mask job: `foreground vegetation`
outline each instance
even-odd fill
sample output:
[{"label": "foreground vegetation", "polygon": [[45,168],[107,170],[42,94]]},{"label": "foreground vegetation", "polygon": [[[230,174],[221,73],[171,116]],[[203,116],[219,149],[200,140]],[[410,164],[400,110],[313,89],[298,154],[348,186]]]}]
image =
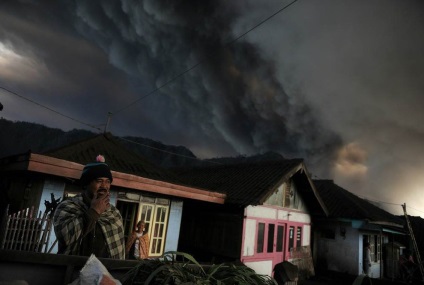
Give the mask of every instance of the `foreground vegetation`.
[{"label": "foreground vegetation", "polygon": [[[162,260],[143,260],[135,267],[128,271],[121,281],[123,285],[147,284],[154,285],[187,285],[191,284],[204,285],[277,285],[277,281],[266,275],[262,275],[258,274],[253,270],[243,265],[237,265],[230,263],[224,263],[216,265],[202,266],[189,254],[178,252],[166,252]],[[177,259],[182,259],[182,261],[177,261]]]}]

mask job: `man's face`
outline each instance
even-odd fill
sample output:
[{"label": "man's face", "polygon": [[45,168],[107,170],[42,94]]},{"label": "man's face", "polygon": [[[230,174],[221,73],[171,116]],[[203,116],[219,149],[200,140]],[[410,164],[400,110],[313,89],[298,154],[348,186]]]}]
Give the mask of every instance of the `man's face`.
[{"label": "man's face", "polygon": [[86,190],[85,190],[88,197],[88,198],[93,199],[94,197],[98,197],[106,195],[109,195],[110,185],[111,187],[111,182],[109,178],[103,177],[101,177],[91,181],[91,183],[87,185]]}]

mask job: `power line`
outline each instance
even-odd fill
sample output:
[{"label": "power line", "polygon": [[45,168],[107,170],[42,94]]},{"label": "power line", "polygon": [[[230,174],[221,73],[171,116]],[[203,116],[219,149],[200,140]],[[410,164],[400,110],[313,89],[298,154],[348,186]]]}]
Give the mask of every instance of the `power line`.
[{"label": "power line", "polygon": [[51,108],[41,104],[35,101],[25,97],[19,94],[4,87],[0,86],[0,90],[1,89],[8,92],[9,93],[27,101],[28,101],[36,105],[46,109],[59,115],[64,117],[81,124],[97,130],[101,131],[101,129],[93,125],[86,123],[74,118],[64,114]]},{"label": "power line", "polygon": [[[145,95],[139,98],[125,106],[119,109],[111,114],[115,115],[127,109],[138,102],[155,93],[159,90],[181,77],[195,68],[201,64],[204,60],[201,60],[192,66],[167,81],[158,87],[154,89]],[[263,20],[248,30],[224,45],[224,48],[232,44],[265,23],[275,16],[283,11],[299,0],[294,0]]]},{"label": "power line", "polygon": [[[125,110],[140,101],[153,94],[162,88],[166,86],[181,77],[195,68],[200,65],[204,61],[199,61],[199,62],[190,67],[161,85],[156,88],[145,95],[116,111],[112,113],[109,112],[109,115],[114,115],[119,113]],[[103,131],[98,127],[84,122],[64,114],[51,108],[41,104],[35,101],[25,97],[19,94],[4,87],[0,86],[0,90],[1,89],[20,98],[30,102],[48,110],[66,118],[99,131]],[[280,9],[248,30],[226,44],[224,47],[228,46],[232,44],[249,33],[257,28],[299,0],[295,0]]]},{"label": "power line", "polygon": [[[363,196],[361,196],[357,195],[360,197],[369,201],[391,205],[398,206],[402,206],[402,204],[390,202],[386,202],[384,201],[371,199],[367,197]],[[419,212],[424,213],[424,211],[422,211],[410,206],[407,207],[409,208]]]},{"label": "power line", "polygon": [[145,147],[149,148],[162,152],[169,154],[186,158],[203,162],[207,162],[213,164],[222,164],[217,162],[207,160],[203,160],[196,157],[194,157],[183,155],[181,154],[168,151],[158,148],[154,147],[144,144],[138,142],[123,138],[124,137],[118,137],[119,139],[132,143]]},{"label": "power line", "polygon": [[409,208],[419,212],[424,213],[424,211],[419,210],[410,206],[407,207]]}]

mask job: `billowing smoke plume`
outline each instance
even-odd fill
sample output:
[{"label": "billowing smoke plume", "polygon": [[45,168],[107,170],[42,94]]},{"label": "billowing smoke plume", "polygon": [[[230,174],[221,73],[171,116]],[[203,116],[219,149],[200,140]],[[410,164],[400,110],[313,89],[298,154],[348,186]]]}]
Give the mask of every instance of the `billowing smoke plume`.
[{"label": "billowing smoke plume", "polygon": [[308,107],[297,98],[300,94],[288,95],[276,79],[273,61],[262,57],[258,48],[242,39],[229,44],[237,35],[232,34],[232,26],[237,18],[237,8],[229,1],[132,1],[128,0],[114,1],[82,1],[75,0],[69,7],[73,13],[76,27],[87,39],[94,40],[108,55],[111,63],[139,80],[139,84],[152,90],[161,86],[168,81],[200,62],[200,65],[180,77],[157,92],[155,100],[171,100],[167,103],[169,110],[163,118],[164,121],[181,120],[194,125],[210,138],[221,138],[238,154],[250,154],[270,150],[278,151],[289,157],[303,157],[317,163],[327,163],[332,154],[332,150],[340,142],[337,138],[319,124]]}]

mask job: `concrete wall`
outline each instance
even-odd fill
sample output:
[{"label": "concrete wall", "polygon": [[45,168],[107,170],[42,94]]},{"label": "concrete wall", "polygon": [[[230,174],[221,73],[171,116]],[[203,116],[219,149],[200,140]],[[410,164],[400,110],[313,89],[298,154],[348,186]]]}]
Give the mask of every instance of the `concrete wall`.
[{"label": "concrete wall", "polygon": [[339,272],[345,272],[354,275],[359,275],[362,271],[359,267],[358,261],[362,259],[362,250],[360,242],[360,236],[357,229],[352,229],[351,227],[343,226],[346,230],[345,238],[340,233],[340,224],[333,224],[331,228],[335,231],[335,239],[330,239],[321,237],[318,241],[318,255],[317,262],[322,264],[317,264],[317,267],[320,267]]},{"label": "concrete wall", "polygon": [[[310,227],[311,218],[309,214],[296,210],[274,206],[248,206],[245,210],[244,232],[243,235],[242,254],[241,258],[243,263],[247,266],[255,270],[257,273],[272,276],[272,271],[275,264],[289,259],[290,253],[288,246],[289,237],[288,236],[290,226],[301,227],[302,229],[302,234],[301,241],[302,246],[308,246],[311,242],[311,225]],[[285,226],[284,238],[284,246],[282,252],[262,253],[255,253],[256,248],[257,228],[258,221],[275,224],[276,226],[283,225]]]},{"label": "concrete wall", "polygon": [[165,245],[164,252],[171,251],[177,251],[180,232],[181,223],[183,206],[183,202],[182,201],[178,201],[172,200],[174,201],[171,201],[170,209],[170,213],[168,221],[168,225]]},{"label": "concrete wall", "polygon": [[[327,228],[332,228],[335,232],[335,238],[333,239],[318,237],[317,246],[318,244],[317,255],[317,267],[325,268],[329,270],[340,272],[345,272],[354,275],[359,275],[363,273],[363,243],[364,235],[376,235],[380,234],[376,231],[367,232],[351,226],[347,223],[336,222],[331,224],[327,224]],[[371,262],[370,277],[375,278],[381,278],[382,274],[384,260],[380,260],[379,262]],[[383,240],[381,246],[388,241],[388,237],[383,235]],[[341,234],[340,228],[344,228],[346,231],[344,238]]]},{"label": "concrete wall", "polygon": [[[177,251],[180,229],[183,205],[183,201],[171,201],[170,210],[170,214],[168,222],[167,234],[166,239],[164,251]],[[43,214],[46,209],[45,204],[45,200],[51,202],[51,194],[54,194],[55,199],[62,198],[64,194],[65,186],[65,182],[60,179],[56,179],[46,179],[44,185],[41,197],[39,204],[39,209]],[[51,253],[57,253],[58,248],[57,244],[52,247],[53,244],[56,239],[53,227],[52,227],[47,248],[47,249],[51,249]],[[118,193],[112,190],[110,199],[112,204],[116,206]]]}]

